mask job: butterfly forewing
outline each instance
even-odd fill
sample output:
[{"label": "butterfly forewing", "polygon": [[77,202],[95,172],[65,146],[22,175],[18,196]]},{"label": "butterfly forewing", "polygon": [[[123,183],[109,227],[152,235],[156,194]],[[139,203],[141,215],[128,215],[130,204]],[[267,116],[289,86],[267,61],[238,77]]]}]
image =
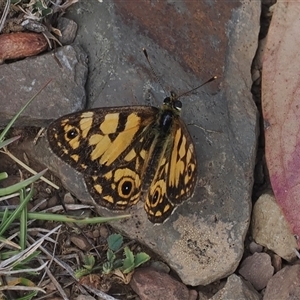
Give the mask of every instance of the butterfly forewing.
[{"label": "butterfly forewing", "polygon": [[48,138],[50,146],[53,152],[78,171],[84,174],[85,181],[90,194],[99,205],[112,209],[124,209],[136,203],[140,197],[143,174],[145,170],[145,163],[148,159],[148,149],[151,145],[151,131],[152,125],[155,120],[158,109],[154,107],[140,106],[134,106],[130,107],[124,107],[97,109],[71,114],[63,117],[57,120],[48,127]]}]

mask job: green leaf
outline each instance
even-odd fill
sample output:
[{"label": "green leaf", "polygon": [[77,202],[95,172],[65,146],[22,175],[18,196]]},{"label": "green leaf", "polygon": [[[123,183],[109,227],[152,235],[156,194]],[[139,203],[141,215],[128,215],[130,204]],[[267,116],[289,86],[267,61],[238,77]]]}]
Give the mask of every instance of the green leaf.
[{"label": "green leaf", "polygon": [[94,256],[90,255],[85,255],[84,258],[84,263],[83,267],[87,269],[88,270],[92,270],[95,264],[95,260]]},{"label": "green leaf", "polygon": [[150,260],[150,256],[144,252],[140,252],[142,253],[137,253],[135,256],[134,260],[134,264],[135,268],[146,262]]},{"label": "green leaf", "polygon": [[90,274],[90,270],[88,270],[84,268],[79,268],[81,269],[76,270],[74,274],[75,278],[79,279],[84,276]]},{"label": "green leaf", "polygon": [[31,287],[35,286],[34,282],[33,282],[27,278],[21,277],[19,277],[19,280],[22,285],[30,287],[31,285]]},{"label": "green leaf", "polygon": [[37,7],[42,10],[45,9],[49,8],[48,7],[47,4],[43,1],[36,1],[36,7]]},{"label": "green leaf", "polygon": [[113,264],[110,262],[105,262],[102,267],[103,273],[105,274],[109,274],[113,269]]},{"label": "green leaf", "polygon": [[107,242],[108,240],[108,245],[109,249],[113,250],[111,251],[115,251],[119,250],[123,243],[123,236],[120,234],[112,234],[108,237]]},{"label": "green leaf", "polygon": [[50,8],[46,8],[48,9],[43,9],[41,12],[41,16],[44,17],[48,15],[49,15],[53,14],[53,10]]},{"label": "green leaf", "polygon": [[117,269],[121,268],[123,265],[123,259],[118,259],[114,261],[113,264],[113,268],[114,270]]},{"label": "green leaf", "polygon": [[133,252],[127,247],[124,248],[125,259],[123,261],[123,265],[122,270],[124,274],[131,272],[134,268],[135,267],[134,262],[135,260]]},{"label": "green leaf", "polygon": [[107,260],[112,263],[113,263],[113,262],[116,258],[116,256],[112,250],[110,249],[108,249],[107,252]]}]

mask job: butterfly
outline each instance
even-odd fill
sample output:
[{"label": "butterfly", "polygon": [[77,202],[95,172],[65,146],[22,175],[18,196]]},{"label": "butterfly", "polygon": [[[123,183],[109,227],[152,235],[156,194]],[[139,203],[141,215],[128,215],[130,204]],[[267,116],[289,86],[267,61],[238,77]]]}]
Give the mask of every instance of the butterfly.
[{"label": "butterfly", "polygon": [[144,199],[144,206],[148,219],[153,223],[162,223],[168,218],[176,207],[193,195],[197,179],[197,163],[195,147],[186,126],[180,116],[182,103],[173,91],[170,96],[165,98],[161,108],[149,106],[129,106],[91,109],[66,115],[56,120],[48,127],[47,134],[50,147],[56,155],[83,175],[88,191],[97,204],[112,210],[123,210],[137,203],[140,199]]}]

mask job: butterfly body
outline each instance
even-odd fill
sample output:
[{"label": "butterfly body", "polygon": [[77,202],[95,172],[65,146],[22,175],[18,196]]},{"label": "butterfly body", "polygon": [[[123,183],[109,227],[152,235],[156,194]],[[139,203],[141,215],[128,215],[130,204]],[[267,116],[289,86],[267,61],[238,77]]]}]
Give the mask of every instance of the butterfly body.
[{"label": "butterfly body", "polygon": [[51,149],[64,161],[83,174],[88,190],[91,195],[98,204],[109,209],[123,210],[137,203],[140,199],[144,200],[144,207],[149,220],[154,223],[163,223],[178,205],[192,196],[195,188],[197,177],[197,165],[195,149],[188,131],[180,116],[181,103],[172,91],[170,97],[165,98],[162,108],[146,106],[130,106],[93,109],[64,116],[53,122],[48,129],[48,138]]}]

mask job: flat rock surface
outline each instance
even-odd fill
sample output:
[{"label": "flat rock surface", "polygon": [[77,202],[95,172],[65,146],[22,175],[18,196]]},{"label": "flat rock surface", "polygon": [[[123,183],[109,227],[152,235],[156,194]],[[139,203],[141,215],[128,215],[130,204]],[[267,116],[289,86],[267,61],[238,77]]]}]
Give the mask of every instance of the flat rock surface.
[{"label": "flat rock surface", "polygon": [[16,125],[27,126],[44,126],[48,125],[50,120],[57,118],[61,115],[76,111],[84,108],[86,104],[86,93],[84,87],[87,77],[87,56],[81,47],[77,46],[67,46],[59,48],[55,51],[42,55],[25,59],[14,63],[0,65],[0,103],[1,107],[0,118],[0,126],[6,125],[11,119],[24,105],[31,98],[50,80],[52,80],[35,99],[33,103],[27,108],[17,120]]},{"label": "flat rock surface", "polygon": [[[135,2],[111,1],[101,3],[97,1],[81,1],[69,10],[70,18],[76,21],[79,25],[77,41],[89,55],[89,74],[86,87],[90,107],[99,107],[138,104],[160,106],[163,98],[167,96],[153,75],[141,51],[143,47],[147,48],[150,58],[163,86],[167,91],[174,90],[179,94],[197,86],[214,75],[220,76],[218,80],[181,99],[183,103],[182,117],[185,121],[196,145],[199,165],[198,184],[193,197],[178,208],[168,221],[161,225],[154,225],[148,221],[143,208],[143,203],[139,203],[126,212],[131,214],[132,218],[122,221],[112,223],[112,225],[130,237],[144,243],[154,251],[175,270],[185,284],[193,285],[205,285],[231,274],[236,268],[243,254],[244,240],[250,221],[251,201],[257,137],[257,112],[250,92],[252,83],[250,73],[251,64],[256,50],[260,15],[260,3],[255,1],[216,2],[209,5],[205,2],[187,1],[144,3],[138,6]],[[41,139],[35,147],[28,145],[28,154],[41,161],[60,177],[65,187],[81,200],[85,202],[94,203],[99,213],[104,216],[111,216],[118,213],[97,207],[96,203],[89,195],[81,175],[76,172],[51,153],[45,139]],[[58,101],[55,108],[63,115]]]}]

